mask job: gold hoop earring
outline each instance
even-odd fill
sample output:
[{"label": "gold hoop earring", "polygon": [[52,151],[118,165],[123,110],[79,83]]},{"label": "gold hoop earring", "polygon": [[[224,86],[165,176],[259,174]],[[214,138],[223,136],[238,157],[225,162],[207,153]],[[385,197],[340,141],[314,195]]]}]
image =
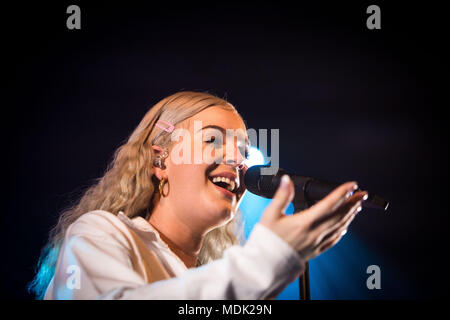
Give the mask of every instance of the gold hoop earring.
[{"label": "gold hoop earring", "polygon": [[165,197],[168,195],[168,191],[165,195],[164,193],[164,189],[163,191],[164,185],[169,181],[164,178],[162,178],[159,183],[159,187],[158,185],[160,196]]}]

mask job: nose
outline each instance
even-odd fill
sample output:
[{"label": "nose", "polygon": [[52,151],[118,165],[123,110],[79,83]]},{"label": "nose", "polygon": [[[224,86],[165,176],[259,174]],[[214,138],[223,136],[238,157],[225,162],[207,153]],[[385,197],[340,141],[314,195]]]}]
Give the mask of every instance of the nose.
[{"label": "nose", "polygon": [[241,170],[245,167],[245,163],[242,161],[243,162],[238,162],[234,160],[228,160],[225,162],[227,165],[231,165],[234,169],[235,168],[239,170]]},{"label": "nose", "polygon": [[245,164],[244,160],[245,161],[246,160],[245,155],[242,154],[240,150],[240,148],[234,148],[232,157],[229,157],[229,155],[226,155],[225,160],[225,164],[230,165],[239,170],[241,170],[244,168]]}]

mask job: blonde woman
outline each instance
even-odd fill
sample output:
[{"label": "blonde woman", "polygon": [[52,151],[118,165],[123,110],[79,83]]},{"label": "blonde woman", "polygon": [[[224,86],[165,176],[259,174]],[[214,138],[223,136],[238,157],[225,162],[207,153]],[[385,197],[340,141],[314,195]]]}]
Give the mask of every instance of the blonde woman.
[{"label": "blonde woman", "polygon": [[[40,259],[39,270],[30,287],[38,298],[51,299],[264,299],[276,296],[304,270],[305,262],[337,243],[360,208],[365,192],[352,193],[356,188],[356,182],[345,183],[311,208],[295,215],[285,215],[284,211],[294,195],[293,184],[287,176],[283,177],[279,190],[244,245],[239,239],[238,205],[245,190],[243,183],[245,152],[247,141],[244,122],[234,107],[227,101],[206,93],[192,92],[179,92],[164,99],[150,109],[124,145],[118,149],[104,176],[87,190],[75,206],[63,212]],[[228,129],[243,133],[240,139],[232,139],[231,148],[228,139],[221,139]],[[173,136],[179,129],[189,134],[178,140]],[[226,147],[233,150],[232,157],[225,151]],[[203,157],[198,159],[199,149]],[[184,148],[179,148],[182,140]]]}]

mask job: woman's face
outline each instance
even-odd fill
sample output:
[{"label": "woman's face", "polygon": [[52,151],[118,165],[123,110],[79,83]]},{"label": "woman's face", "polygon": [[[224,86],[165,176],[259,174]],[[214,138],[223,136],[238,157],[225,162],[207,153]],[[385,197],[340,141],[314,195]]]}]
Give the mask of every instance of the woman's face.
[{"label": "woman's face", "polygon": [[167,196],[163,199],[179,214],[177,218],[187,225],[208,230],[223,224],[230,220],[244,191],[242,179],[244,170],[242,166],[248,146],[248,139],[246,133],[245,125],[239,115],[234,112],[218,107],[210,107],[200,112],[185,122],[185,129],[179,129],[182,134],[173,144],[169,151],[169,155],[165,162],[166,166],[165,172],[168,180],[169,187]]}]

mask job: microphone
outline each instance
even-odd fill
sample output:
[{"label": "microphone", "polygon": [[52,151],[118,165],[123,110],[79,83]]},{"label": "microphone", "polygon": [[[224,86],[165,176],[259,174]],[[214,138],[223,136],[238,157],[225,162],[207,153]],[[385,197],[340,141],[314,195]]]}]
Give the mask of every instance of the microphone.
[{"label": "microphone", "polygon": [[[322,199],[342,183],[326,181],[290,173],[280,168],[275,175],[261,175],[261,168],[268,167],[263,165],[256,165],[249,168],[246,172],[244,178],[245,187],[251,192],[257,195],[267,198],[272,198],[280,185],[281,177],[285,174],[289,175],[294,185],[295,189],[294,206],[296,210],[309,207],[318,201]],[[362,207],[377,209],[385,211],[389,205],[388,201],[376,195],[369,193],[368,199],[362,202]],[[361,191],[359,188],[357,191]]]}]

